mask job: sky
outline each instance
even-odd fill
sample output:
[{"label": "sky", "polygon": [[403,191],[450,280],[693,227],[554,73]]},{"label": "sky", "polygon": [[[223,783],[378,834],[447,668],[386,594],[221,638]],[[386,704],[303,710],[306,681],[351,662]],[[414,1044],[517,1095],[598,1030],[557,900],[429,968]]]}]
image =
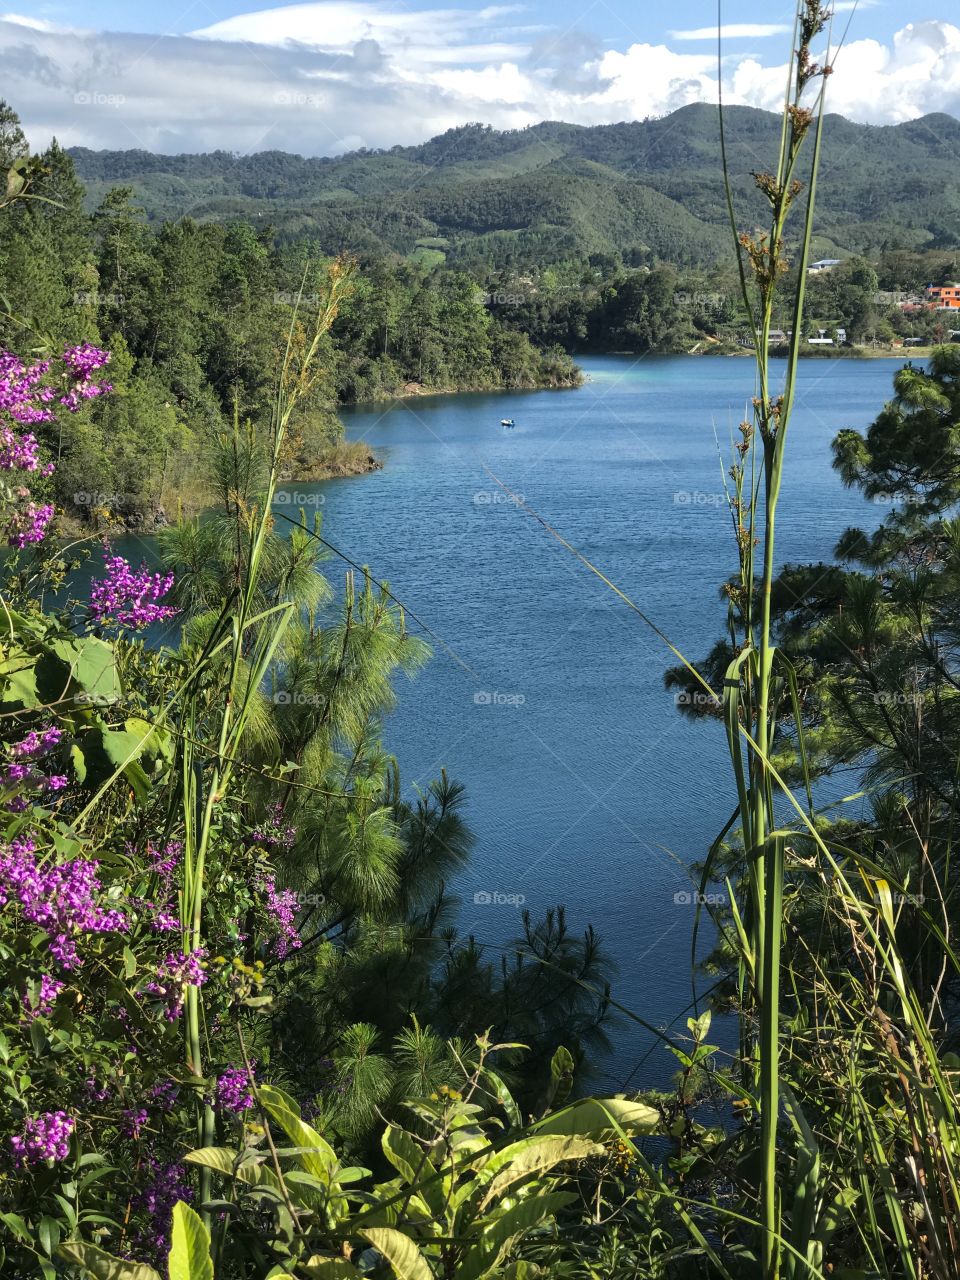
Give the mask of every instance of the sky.
[{"label": "sky", "polygon": [[[691,102],[717,100],[719,78],[726,100],[776,110],[780,104],[791,37],[793,0],[724,0],[722,56],[718,74],[716,0],[526,0],[522,3],[470,3],[465,0],[339,0],[286,4],[215,0],[23,0],[18,9],[0,9],[0,93],[19,112],[33,148],[42,148],[55,135],[61,144],[177,153],[221,149],[245,154],[274,148],[313,156],[419,142],[469,120],[515,129],[546,119],[595,124],[659,116]],[[960,116],[960,18],[953,0],[862,0],[838,0],[832,34],[843,41],[829,85],[829,108],[854,120],[877,125],[900,123],[936,111]]]}]

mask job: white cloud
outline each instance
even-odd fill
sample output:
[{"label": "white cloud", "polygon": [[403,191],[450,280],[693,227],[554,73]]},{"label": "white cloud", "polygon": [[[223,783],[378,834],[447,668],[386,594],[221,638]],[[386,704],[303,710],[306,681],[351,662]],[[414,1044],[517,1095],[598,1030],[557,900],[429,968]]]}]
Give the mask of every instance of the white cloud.
[{"label": "white cloud", "polygon": [[[645,42],[605,50],[584,33],[535,30],[512,23],[516,8],[502,5],[478,10],[399,8],[398,0],[329,0],[251,13],[182,37],[122,33],[66,32],[12,14],[0,19],[0,81],[23,118],[33,146],[44,146],[54,133],[63,144],[173,151],[284,149],[309,154],[334,154],[347,148],[417,142],[467,120],[483,120],[499,127],[517,127],[548,118],[590,124],[660,115],[687,103],[717,100],[717,70],[714,50],[690,51]],[[888,45],[874,40],[852,41],[841,50],[828,89],[829,109],[863,122],[899,122],[936,110],[960,114],[960,27],[932,21],[904,26]],[[785,62],[734,54],[723,63],[725,101],[778,109],[783,93]]]},{"label": "white cloud", "polygon": [[[724,24],[719,29],[719,35],[724,39],[747,38],[764,38],[786,34],[792,30],[791,26],[779,24],[740,23],[738,24]],[[670,38],[677,41],[716,41],[718,36],[718,26],[712,26],[686,30],[674,30],[669,32]]]}]

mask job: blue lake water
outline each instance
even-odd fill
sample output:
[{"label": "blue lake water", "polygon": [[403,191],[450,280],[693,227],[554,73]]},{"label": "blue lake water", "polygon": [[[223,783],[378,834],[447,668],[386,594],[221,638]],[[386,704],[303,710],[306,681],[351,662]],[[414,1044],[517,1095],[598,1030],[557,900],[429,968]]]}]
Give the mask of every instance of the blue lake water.
[{"label": "blue lake water", "polygon": [[[427,783],[443,766],[468,788],[468,819],[478,839],[472,865],[454,887],[462,898],[461,929],[497,947],[519,933],[519,907],[495,897],[520,898],[535,916],[562,902],[573,928],[593,923],[619,966],[613,995],[657,1026],[684,1016],[691,998],[690,950],[695,908],[674,898],[691,887],[685,867],[703,855],[735,804],[722,728],[683,719],[662,682],[671,653],[634,613],[496,485],[492,472],[623,589],[690,658],[702,658],[720,632],[725,614],[717,588],[736,563],[730,517],[723,500],[718,443],[728,466],[732,438],[753,392],[752,363],[741,359],[599,357],[582,360],[590,381],[576,390],[426,397],[345,411],[348,435],[371,443],[385,458],[384,470],[366,477],[296,487],[296,501],[323,501],[324,536],[357,562],[365,564],[442,639],[425,671],[400,687],[401,705],[389,724],[388,745],[398,756],[406,788]],[[782,560],[828,559],[839,534],[851,523],[875,527],[886,510],[843,488],[831,467],[830,441],[841,427],[866,427],[889,396],[895,362],[817,359],[803,363],[778,528]],[[609,1086],[663,1079],[672,1061],[647,1032],[627,1023],[616,1029],[617,1049],[602,1069]],[[502,417],[515,418],[515,430],[500,428]]]},{"label": "blue lake water", "polygon": [[[590,381],[574,390],[425,397],[344,411],[348,437],[369,441],[386,460],[382,471],[358,478],[290,486],[277,509],[321,505],[324,537],[383,581],[438,637],[431,662],[413,681],[403,680],[386,735],[408,791],[428,783],[443,767],[467,787],[467,818],[478,839],[470,867],[452,887],[462,900],[460,930],[497,949],[520,933],[518,900],[536,916],[561,902],[577,931],[592,922],[618,966],[612,995],[654,1025],[684,1024],[691,998],[690,955],[695,908],[675,897],[692,889],[686,867],[701,858],[735,807],[722,727],[683,718],[662,681],[674,658],[642,620],[496,485],[490,471],[631,597],[688,657],[701,659],[721,632],[726,612],[717,588],[736,566],[736,554],[720,476],[753,390],[753,365],[747,358],[599,357],[581,360]],[[841,427],[867,427],[889,395],[896,361],[804,361],[777,528],[782,561],[829,559],[838,536],[850,523],[875,528],[887,510],[843,488],[831,466],[830,441]],[[675,1063],[649,1031],[625,1021],[614,1029],[615,1051],[600,1067],[608,1088],[664,1082]],[[346,566],[332,558],[323,567],[335,585]]]}]

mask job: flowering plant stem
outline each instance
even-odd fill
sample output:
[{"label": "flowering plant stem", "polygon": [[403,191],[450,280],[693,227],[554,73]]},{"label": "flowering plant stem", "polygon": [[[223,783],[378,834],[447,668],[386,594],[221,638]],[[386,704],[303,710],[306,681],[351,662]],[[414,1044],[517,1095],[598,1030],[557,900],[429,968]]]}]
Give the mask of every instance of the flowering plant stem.
[{"label": "flowering plant stem", "polygon": [[[809,259],[824,114],[824,84],[830,69],[813,63],[810,48],[829,18],[820,0],[797,0],[794,52],[790,65],[776,174],[756,173],[753,178],[771,206],[770,232],[755,239],[747,234],[737,235],[738,259],[744,302],[752,321],[757,371],[757,393],[753,402],[753,421],[741,424],[740,462],[732,468],[737,495],[734,507],[741,556],[742,648],[728,668],[724,697],[728,734],[735,765],[751,895],[751,948],[753,995],[758,1017],[757,1076],[761,1132],[760,1210],[761,1222],[760,1256],[764,1280],[775,1280],[781,1274],[781,1213],[776,1174],[777,1139],[780,1102],[780,986],[784,861],[784,842],[776,831],[773,778],[769,764],[778,713],[774,673],[777,651],[772,638],[771,603],[776,551],[776,515],[782,481],[785,440],[794,403],[802,332],[806,273]],[[799,158],[811,128],[814,134],[804,225],[798,253],[798,279],[792,305],[793,325],[783,394],[773,394],[768,346],[779,283],[787,268],[783,239],[790,209],[804,185],[796,179]],[[754,532],[760,495],[759,486],[751,482],[748,527],[744,528],[743,490],[744,460],[758,434],[762,448],[762,553],[759,618],[754,626]],[[737,233],[728,169],[721,107],[721,132],[727,200],[733,231]],[[744,771],[739,726],[745,722],[754,726]],[[819,78],[820,86],[814,110],[803,105],[810,84]]]},{"label": "flowering plant stem", "polygon": [[[271,508],[279,475],[288,425],[295,408],[313,386],[312,368],[323,336],[328,332],[350,283],[351,267],[338,261],[330,268],[328,289],[315,316],[310,337],[301,339],[299,313],[295,310],[279,375],[272,416],[269,470],[265,493],[258,504],[247,506],[238,494],[236,512],[239,586],[221,614],[207,657],[191,677],[180,749],[180,769],[184,831],[184,862],[181,908],[184,953],[202,953],[206,862],[219,806],[228,793],[240,744],[260,687],[275,656],[294,606],[290,601],[256,612],[263,547],[273,523]],[[226,638],[228,655],[215,754],[204,769],[200,757],[197,729],[199,694],[211,672],[210,651]],[[186,992],[186,1059],[188,1070],[196,1077],[203,1078],[202,1011],[200,988],[191,984]],[[198,1145],[208,1146],[213,1139],[214,1113],[208,1101],[198,1103]],[[209,1199],[210,1171],[201,1170],[201,1203]]]}]

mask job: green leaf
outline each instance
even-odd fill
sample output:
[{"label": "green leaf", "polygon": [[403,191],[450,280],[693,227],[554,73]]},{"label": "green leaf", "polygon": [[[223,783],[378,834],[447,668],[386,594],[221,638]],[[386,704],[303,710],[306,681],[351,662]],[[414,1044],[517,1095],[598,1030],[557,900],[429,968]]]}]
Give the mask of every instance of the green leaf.
[{"label": "green leaf", "polygon": [[481,1074],[491,1087],[498,1103],[504,1110],[511,1125],[515,1127],[522,1127],[523,1119],[520,1109],[510,1091],[497,1073],[487,1067],[483,1067]]},{"label": "green leaf", "polygon": [[481,1210],[517,1183],[529,1177],[545,1173],[560,1163],[571,1160],[580,1160],[603,1153],[604,1147],[583,1137],[558,1135],[554,1136],[544,1135],[522,1140],[496,1153],[483,1168],[481,1175],[485,1180],[493,1171],[493,1177],[481,1203]]},{"label": "green leaf", "polygon": [[413,1241],[407,1236],[392,1228],[367,1228],[360,1232],[389,1262],[398,1280],[433,1280],[433,1274],[427,1262]]},{"label": "green leaf", "polygon": [[275,1174],[256,1159],[245,1158],[238,1162],[236,1153],[229,1149],[209,1147],[190,1152],[183,1158],[187,1162],[211,1169],[223,1175],[248,1185],[254,1186],[263,1183],[278,1188],[279,1184]]},{"label": "green leaf", "polygon": [[199,1215],[185,1203],[179,1201],[174,1208],[170,1250],[168,1257],[169,1280],[214,1280],[213,1264],[210,1254],[210,1235]]},{"label": "green leaf", "polygon": [[579,1101],[558,1112],[553,1113],[530,1127],[533,1132],[569,1135],[583,1135],[598,1137],[617,1131],[617,1127],[628,1134],[652,1133],[660,1122],[659,1113],[653,1108],[644,1104],[619,1098],[599,1099],[588,1098]]},{"label": "green leaf", "polygon": [[130,979],[134,977],[137,971],[137,958],[129,947],[125,946],[123,949],[124,967],[124,974],[125,978]]},{"label": "green leaf", "polygon": [[423,1151],[406,1131],[391,1124],[383,1133],[381,1144],[385,1156],[402,1177],[408,1186],[413,1186],[424,1171],[432,1174],[433,1170]]},{"label": "green leaf", "polygon": [[572,1055],[562,1044],[556,1049],[551,1061],[551,1075],[550,1094],[547,1106],[561,1106],[567,1101],[573,1082],[575,1065]]},{"label": "green leaf", "polygon": [[57,1220],[45,1214],[40,1220],[37,1233],[42,1248],[48,1257],[53,1257],[59,1245],[61,1237],[61,1228]]},{"label": "green leaf", "polygon": [[273,1086],[263,1084],[258,1091],[261,1103],[271,1118],[277,1122],[288,1136],[296,1145],[308,1149],[298,1158],[305,1170],[324,1180],[328,1186],[338,1162],[335,1151],[315,1130],[301,1119],[297,1104],[280,1090]]},{"label": "green leaf", "polygon": [[152,1268],[147,1265],[116,1258],[94,1245],[78,1241],[72,1241],[61,1244],[57,1254],[67,1261],[81,1268],[84,1274],[97,1280],[161,1280],[159,1274]]},{"label": "green leaf", "polygon": [[87,636],[82,638],[61,639],[52,641],[49,646],[50,651],[66,665],[73,680],[83,691],[91,703],[100,705],[116,701],[121,691],[113,647],[99,637]]},{"label": "green leaf", "polygon": [[323,1258],[319,1255],[315,1255],[299,1265],[298,1270],[305,1272],[313,1280],[347,1280],[351,1277],[357,1277],[361,1274],[344,1258]]},{"label": "green leaf", "polygon": [[36,707],[41,700],[37,690],[35,659],[24,653],[16,653],[0,662],[0,703],[29,708]]},{"label": "green leaf", "polygon": [[20,1215],[10,1212],[2,1212],[0,1215],[0,1221],[17,1237],[22,1241],[31,1245],[33,1239],[32,1235],[25,1221]]},{"label": "green leaf", "polygon": [[482,1238],[465,1252],[457,1269],[457,1280],[477,1280],[491,1272],[511,1241],[517,1236],[542,1224],[560,1209],[571,1203],[577,1198],[573,1193],[554,1192],[530,1197],[520,1201],[491,1221],[487,1219],[477,1225],[483,1232]]}]

